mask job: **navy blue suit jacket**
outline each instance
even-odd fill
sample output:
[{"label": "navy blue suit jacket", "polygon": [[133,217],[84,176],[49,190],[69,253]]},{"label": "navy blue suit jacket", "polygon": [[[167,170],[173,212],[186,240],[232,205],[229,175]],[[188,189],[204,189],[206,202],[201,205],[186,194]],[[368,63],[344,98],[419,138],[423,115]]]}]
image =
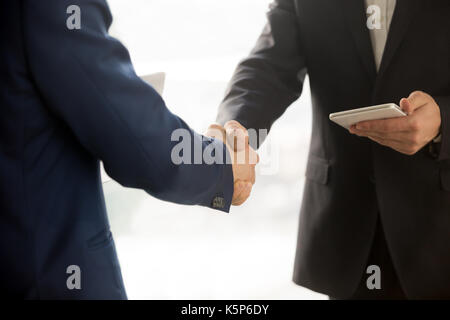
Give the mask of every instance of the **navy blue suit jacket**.
[{"label": "navy blue suit jacket", "polygon": [[[98,164],[103,161],[108,174],[124,186],[143,189],[159,199],[183,204],[221,207],[228,212],[233,191],[233,178],[231,165],[174,165],[171,160],[171,151],[176,142],[170,141],[174,129],[185,128],[203,148],[215,143],[227,154],[222,142],[204,138],[190,129],[182,120],[167,109],[161,97],[135,74],[127,50],[116,40],[107,34],[112,18],[105,0],[1,0],[0,5],[0,274],[0,292],[9,296],[28,298],[121,299],[126,297],[114,244],[109,227]],[[66,25],[67,9],[71,5],[78,5],[81,10],[81,29],[69,30]],[[65,272],[70,265],[79,266],[81,271],[81,289],[68,289],[66,281],[70,275]]]}]

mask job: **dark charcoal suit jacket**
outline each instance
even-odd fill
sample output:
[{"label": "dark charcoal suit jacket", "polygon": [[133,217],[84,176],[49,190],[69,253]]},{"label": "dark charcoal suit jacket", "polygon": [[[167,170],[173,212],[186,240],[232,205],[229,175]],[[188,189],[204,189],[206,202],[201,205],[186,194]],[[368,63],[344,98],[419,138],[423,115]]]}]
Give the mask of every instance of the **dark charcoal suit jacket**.
[{"label": "dark charcoal suit jacket", "polygon": [[[218,115],[219,123],[234,118],[249,128],[270,128],[273,123],[301,93],[304,77],[308,73],[312,93],[313,127],[301,214],[294,278],[295,283],[335,297],[347,297],[352,294],[363,275],[379,213],[388,245],[403,288],[410,298],[450,298],[450,52],[450,2],[446,0],[398,0],[379,73],[376,72],[363,0],[276,0],[268,13],[268,23],[251,54],[238,65]],[[352,135],[327,119],[330,113],[351,108],[398,101],[416,90],[422,90],[433,96],[440,106],[442,118],[442,141],[438,155],[425,148],[413,156],[403,155],[393,150]]]},{"label": "dark charcoal suit jacket", "polygon": [[[229,210],[233,190],[233,173],[230,165],[174,165],[171,159],[171,149],[177,142],[171,142],[171,134],[176,129],[184,128],[192,137],[192,142],[205,148],[212,144],[226,152],[223,143],[210,139],[205,140],[169,111],[156,91],[138,78],[133,70],[127,50],[107,33],[112,18],[105,0],[0,0],[0,272],[0,295],[34,299],[121,299],[126,297],[114,244],[109,228],[100,176],[99,161],[102,160],[109,175],[124,186],[145,189],[149,194],[164,200],[185,204],[195,204]],[[77,4],[81,10],[81,29],[69,30],[66,25],[67,7]],[[81,289],[68,290],[66,282],[70,275],[65,272],[70,265],[77,265],[81,271]]]}]

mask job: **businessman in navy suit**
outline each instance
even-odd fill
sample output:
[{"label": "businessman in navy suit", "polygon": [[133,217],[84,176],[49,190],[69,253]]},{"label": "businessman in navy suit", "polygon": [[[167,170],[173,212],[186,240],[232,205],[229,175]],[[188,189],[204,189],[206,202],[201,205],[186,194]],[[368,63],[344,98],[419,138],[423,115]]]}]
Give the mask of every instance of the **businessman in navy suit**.
[{"label": "businessman in navy suit", "polygon": [[[151,195],[160,199],[182,204],[205,206],[228,212],[231,204],[241,204],[249,195],[254,179],[254,164],[219,163],[190,165],[186,163],[177,165],[171,160],[171,152],[176,142],[171,140],[172,131],[182,128],[189,133],[194,144],[199,142],[203,151],[212,146],[234,159],[236,149],[228,146],[224,128],[216,126],[224,136],[210,134],[220,139],[207,138],[193,131],[179,118],[171,113],[155,90],[138,78],[133,69],[128,52],[119,42],[107,35],[112,18],[105,0],[3,0],[0,4],[0,211],[0,292],[9,297],[32,299],[126,299],[125,291],[113,239],[109,227],[100,177],[99,162],[103,161],[107,173],[124,186],[143,189]],[[70,14],[78,14],[78,21],[69,21]]]}]

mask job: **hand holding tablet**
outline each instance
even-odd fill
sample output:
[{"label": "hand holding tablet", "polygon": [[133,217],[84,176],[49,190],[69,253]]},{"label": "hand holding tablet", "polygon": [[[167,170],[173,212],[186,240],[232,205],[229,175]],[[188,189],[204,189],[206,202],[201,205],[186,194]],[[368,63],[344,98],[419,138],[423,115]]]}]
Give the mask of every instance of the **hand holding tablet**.
[{"label": "hand holding tablet", "polygon": [[430,95],[422,91],[414,91],[407,97],[400,100],[400,108],[394,104],[387,104],[351,110],[335,113],[330,115],[330,119],[349,130],[349,133],[356,135],[360,137],[365,137],[383,146],[386,146],[406,155],[413,155],[423,148],[428,145],[432,147],[442,139],[441,132],[441,127],[442,123],[440,107],[434,98]]},{"label": "hand holding tablet", "polygon": [[347,129],[349,129],[351,126],[363,121],[376,120],[384,119],[407,116],[400,108],[400,107],[393,103],[385,104],[361,108],[344,111],[330,114],[329,116],[330,120],[338,124]]}]

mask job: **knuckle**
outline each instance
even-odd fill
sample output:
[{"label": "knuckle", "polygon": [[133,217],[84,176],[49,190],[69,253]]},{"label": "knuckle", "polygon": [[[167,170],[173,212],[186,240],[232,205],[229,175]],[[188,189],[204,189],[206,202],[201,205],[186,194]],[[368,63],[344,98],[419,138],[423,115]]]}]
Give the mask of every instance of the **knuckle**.
[{"label": "knuckle", "polygon": [[229,129],[233,129],[237,131],[241,131],[241,130],[245,132],[247,131],[238,121],[234,120],[229,120],[231,121],[226,122],[224,126],[225,128]]},{"label": "knuckle", "polygon": [[240,123],[235,120],[230,120],[226,122],[225,125],[226,126],[233,126],[240,125],[238,124]]},{"label": "knuckle", "polygon": [[423,91],[417,90],[416,90],[412,92],[410,96],[412,98],[416,98],[421,96],[422,94],[423,96]]}]

